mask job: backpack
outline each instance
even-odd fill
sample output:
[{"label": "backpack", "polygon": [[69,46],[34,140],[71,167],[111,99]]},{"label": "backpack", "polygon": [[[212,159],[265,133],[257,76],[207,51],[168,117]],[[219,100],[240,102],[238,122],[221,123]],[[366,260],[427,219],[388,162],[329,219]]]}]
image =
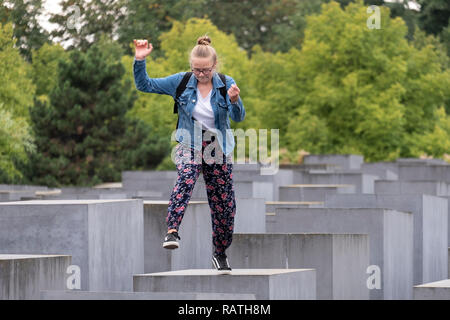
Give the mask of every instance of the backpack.
[{"label": "backpack", "polygon": [[[176,95],[174,99],[174,114],[178,114],[178,103],[177,101],[186,88],[186,86],[192,74],[192,72],[186,72],[186,73],[178,86],[176,90]],[[219,89],[221,94],[225,100],[226,102],[226,96],[227,92],[226,87],[226,79],[224,74],[218,73],[219,76],[222,81],[225,85]],[[177,130],[178,128],[179,120],[179,116],[178,118],[176,128]]]}]

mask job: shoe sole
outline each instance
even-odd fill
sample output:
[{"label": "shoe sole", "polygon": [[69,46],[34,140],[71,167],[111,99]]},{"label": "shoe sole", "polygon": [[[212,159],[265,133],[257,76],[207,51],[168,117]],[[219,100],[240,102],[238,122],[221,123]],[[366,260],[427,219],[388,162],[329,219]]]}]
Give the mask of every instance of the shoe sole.
[{"label": "shoe sole", "polygon": [[231,273],[231,270],[217,270],[217,273],[220,275],[231,275],[232,271]]},{"label": "shoe sole", "polygon": [[179,244],[176,242],[172,241],[170,242],[165,242],[163,243],[163,247],[166,249],[175,249],[179,248]]}]

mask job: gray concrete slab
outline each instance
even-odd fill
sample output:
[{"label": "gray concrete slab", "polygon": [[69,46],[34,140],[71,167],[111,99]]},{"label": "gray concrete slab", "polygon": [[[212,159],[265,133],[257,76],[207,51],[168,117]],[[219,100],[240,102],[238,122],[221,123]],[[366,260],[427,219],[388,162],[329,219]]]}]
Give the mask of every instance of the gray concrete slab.
[{"label": "gray concrete slab", "polygon": [[329,164],[324,163],[320,164],[281,164],[279,165],[280,169],[287,169],[305,171],[314,170],[335,171],[343,170],[342,166],[334,164]]},{"label": "gray concrete slab", "polygon": [[325,155],[306,155],[303,159],[303,164],[333,164],[341,166],[343,170],[348,169],[360,169],[362,164],[364,160],[363,156],[359,155],[350,155],[329,154]]},{"label": "gray concrete slab", "polygon": [[24,190],[39,191],[43,191],[48,190],[48,187],[46,186],[32,185],[27,185],[7,184],[0,184],[0,190],[8,190],[12,191],[17,190]]},{"label": "gray concrete slab", "polygon": [[450,184],[442,181],[399,181],[377,180],[375,183],[375,193],[378,194],[425,194],[439,196],[450,196]]},{"label": "gray concrete slab", "polygon": [[20,201],[24,199],[36,198],[35,191],[31,190],[8,190],[10,191],[4,190],[0,190],[0,202]]},{"label": "gray concrete slab", "polygon": [[325,202],[321,201],[267,201],[265,202],[266,206],[266,213],[275,213],[277,207],[278,208],[287,208],[308,207],[323,207]]},{"label": "gray concrete slab", "polygon": [[71,257],[66,255],[36,255],[0,254],[0,300],[18,300],[39,299],[40,290],[63,290],[66,286],[66,270],[71,264]]},{"label": "gray concrete slab", "polygon": [[259,234],[237,233],[234,236],[233,244],[228,251],[228,259],[234,268],[244,268],[248,269],[267,268],[275,269],[282,268],[311,268],[316,270],[317,280],[317,299],[369,299],[369,290],[366,285],[367,276],[366,271],[369,261],[369,239],[367,235],[349,234],[285,234],[281,233]]},{"label": "gray concrete slab", "polygon": [[184,270],[168,272],[135,275],[133,278],[134,288],[134,292],[201,292],[247,294],[254,294],[257,300],[298,300],[305,299],[312,300],[316,299],[316,273],[314,269],[233,269],[230,275],[219,275],[216,270],[210,269],[197,269],[193,270]]},{"label": "gray concrete slab", "polygon": [[[233,176],[233,180],[236,186],[236,190],[242,197],[245,191],[241,191],[240,188],[242,184],[240,183],[250,182],[253,187],[252,194],[248,194],[252,197],[262,197],[270,201],[275,201],[279,200],[279,187],[285,185],[293,184],[294,170],[286,169],[279,169],[276,174],[270,175],[262,175],[260,171],[252,171],[248,170],[244,171],[234,171]],[[272,187],[272,190],[270,191],[269,187]]]},{"label": "gray concrete slab", "polygon": [[371,299],[411,299],[413,283],[413,217],[412,213],[386,209],[342,208],[281,208],[276,210],[276,214],[267,220],[267,232],[287,232],[298,233],[302,232],[315,233],[363,233],[369,235],[370,243],[370,264],[378,267],[381,272],[380,279],[381,287],[371,289],[370,294]]},{"label": "gray concrete slab", "polygon": [[445,280],[438,281],[436,282],[428,283],[420,285],[414,287],[414,300],[450,300],[450,278]]},{"label": "gray concrete slab", "polygon": [[327,197],[325,207],[342,208],[386,208],[403,211],[412,212],[414,219],[414,285],[445,279],[447,276],[448,257],[447,250],[449,246],[448,235],[448,202],[444,198],[428,195],[377,195],[343,195]]},{"label": "gray concrete slab", "polygon": [[96,200],[107,199],[111,200],[118,199],[129,199],[133,198],[131,197],[125,193],[117,193],[113,194],[67,194],[53,195],[43,196],[39,198],[42,200]]},{"label": "gray concrete slab", "polygon": [[[89,199],[93,200],[98,199],[147,199],[156,200],[162,198],[162,192],[146,190],[148,191],[122,189],[122,187],[109,188],[96,186],[92,188],[84,187],[65,187],[58,189],[47,191],[36,191],[36,198],[43,200],[78,200]],[[105,187],[112,184],[104,184]]]},{"label": "gray concrete slab", "polygon": [[72,256],[72,263],[80,267],[81,290],[93,290],[120,291],[131,290],[132,284],[132,274],[144,271],[143,230],[143,200],[36,200],[30,201],[0,203],[0,253],[35,254],[63,254]]},{"label": "gray concrete slab", "polygon": [[388,180],[398,180],[398,163],[392,162],[376,162],[372,163],[363,163],[361,166],[361,172],[368,174],[371,174],[379,177],[379,179]]},{"label": "gray concrete slab", "polygon": [[326,195],[348,193],[355,193],[355,186],[346,184],[292,184],[294,185],[279,186],[279,195],[280,201],[323,201],[326,199]]},{"label": "gray concrete slab", "polygon": [[[252,181],[233,181],[234,188],[236,197],[245,198],[262,198],[268,201],[272,201],[274,198],[274,185],[273,181]],[[202,175],[201,174],[195,184],[194,189],[191,196],[191,199],[196,200],[206,200],[207,196],[205,183]],[[167,198],[169,198],[171,194],[166,194]]]},{"label": "gray concrete slab", "polygon": [[403,165],[399,166],[399,181],[413,181],[417,180],[428,181],[442,181],[450,183],[450,165],[436,165],[412,164],[410,165]]},{"label": "gray concrete slab", "polygon": [[449,163],[442,159],[430,159],[412,158],[398,158],[397,157],[396,162],[403,166],[408,165],[418,165],[416,164],[425,165],[449,165],[447,164]]},{"label": "gray concrete slab", "polygon": [[42,300],[255,300],[255,294],[212,293],[182,292],[97,292],[74,290],[59,291],[57,290],[52,290],[50,291],[41,291],[40,298]]},{"label": "gray concrete slab", "polygon": [[354,193],[365,193],[374,194],[374,183],[376,179],[379,179],[379,177],[375,175],[358,172],[353,172],[348,171],[340,172],[336,172],[314,171],[310,170],[309,172],[296,172],[293,177],[293,184],[333,184],[354,185],[355,191]]}]

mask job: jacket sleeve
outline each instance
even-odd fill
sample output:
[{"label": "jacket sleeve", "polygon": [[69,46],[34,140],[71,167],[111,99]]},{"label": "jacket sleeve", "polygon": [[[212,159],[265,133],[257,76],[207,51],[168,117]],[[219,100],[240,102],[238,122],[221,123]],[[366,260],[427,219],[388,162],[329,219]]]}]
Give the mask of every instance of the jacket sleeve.
[{"label": "jacket sleeve", "polygon": [[133,72],[136,89],[143,92],[152,93],[165,94],[174,97],[175,95],[176,89],[180,82],[183,76],[183,73],[174,74],[164,78],[149,78],[146,69],[146,60],[137,60],[134,57],[133,66]]},{"label": "jacket sleeve", "polygon": [[[229,97],[227,93],[227,106],[231,106],[231,110],[230,115],[232,120],[236,122],[240,122],[244,120],[246,112],[242,101],[239,95],[238,99],[239,100],[232,104]],[[229,76],[226,76],[226,87],[227,91],[232,86],[230,85],[235,84],[235,82],[233,78]]]}]

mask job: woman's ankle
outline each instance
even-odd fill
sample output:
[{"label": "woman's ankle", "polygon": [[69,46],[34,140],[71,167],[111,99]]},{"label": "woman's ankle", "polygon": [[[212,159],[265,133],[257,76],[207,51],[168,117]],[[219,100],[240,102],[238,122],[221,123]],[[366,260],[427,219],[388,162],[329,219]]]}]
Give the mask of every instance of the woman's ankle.
[{"label": "woman's ankle", "polygon": [[179,231],[176,229],[168,229],[168,233],[177,232]]}]

